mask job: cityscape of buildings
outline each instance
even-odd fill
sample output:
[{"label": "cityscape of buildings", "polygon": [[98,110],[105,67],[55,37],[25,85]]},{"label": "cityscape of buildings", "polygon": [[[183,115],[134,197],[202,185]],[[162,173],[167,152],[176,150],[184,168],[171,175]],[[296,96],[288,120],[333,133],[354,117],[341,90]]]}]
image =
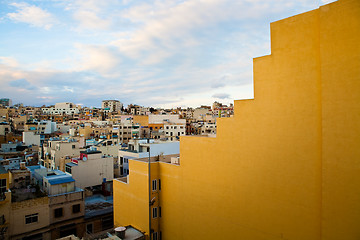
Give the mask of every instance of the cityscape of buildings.
[{"label": "cityscape of buildings", "polygon": [[100,109],[64,102],[49,106],[36,107],[13,104],[10,98],[0,98],[0,240],[21,239],[60,239],[66,240],[95,239],[154,240],[191,239],[306,240],[360,240],[360,0],[339,0],[314,10],[271,23],[271,54],[254,59],[254,99],[236,101],[227,105],[216,101],[210,106],[200,106],[196,108],[156,108],[130,104],[126,106],[120,100],[110,99],[102,100]]}]

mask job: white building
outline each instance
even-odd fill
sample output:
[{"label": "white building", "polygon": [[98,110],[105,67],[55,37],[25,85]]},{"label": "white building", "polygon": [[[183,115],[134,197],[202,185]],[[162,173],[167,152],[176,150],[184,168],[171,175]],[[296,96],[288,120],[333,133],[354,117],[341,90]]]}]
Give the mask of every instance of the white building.
[{"label": "white building", "polygon": [[64,103],[57,103],[56,102],[55,107],[47,108],[41,108],[42,112],[46,114],[56,115],[61,114],[71,115],[80,113],[79,112],[79,109],[77,108],[75,104],[66,102]]},{"label": "white building", "polygon": [[120,111],[123,106],[123,105],[120,101],[116,100],[103,100],[102,103],[102,108],[104,111],[105,112],[116,112]]},{"label": "white building", "polygon": [[178,140],[180,136],[182,136],[186,135],[186,124],[164,124],[164,128],[165,136],[169,138],[169,140]]},{"label": "white building", "polygon": [[205,120],[207,116],[208,115],[212,116],[212,110],[208,108],[203,108],[199,107],[201,108],[196,108],[193,112],[193,118],[197,120]]},{"label": "white building", "polygon": [[169,123],[182,124],[186,124],[186,119],[181,119],[180,120],[179,115],[169,115],[171,114],[164,115],[160,115],[150,114],[149,117],[149,124],[160,124]]},{"label": "white building", "polygon": [[34,133],[34,132],[26,131],[28,132],[23,132],[23,137],[22,139],[25,145],[27,146],[31,145],[35,145],[40,146],[40,135]]},{"label": "white building", "polygon": [[211,123],[205,122],[201,127],[201,135],[216,134],[216,123]]},{"label": "white building", "polygon": [[46,121],[41,121],[38,123],[37,134],[50,134],[55,132],[56,130],[57,132],[57,126],[56,122]]},{"label": "white building", "polygon": [[75,180],[78,187],[83,188],[99,185],[108,180],[112,180],[114,175],[114,162],[113,157],[109,157],[103,156],[101,151],[97,151],[96,148],[91,148],[86,151],[80,151],[80,157],[75,159],[73,157],[72,162],[66,164],[65,169],[66,173],[70,174]]}]

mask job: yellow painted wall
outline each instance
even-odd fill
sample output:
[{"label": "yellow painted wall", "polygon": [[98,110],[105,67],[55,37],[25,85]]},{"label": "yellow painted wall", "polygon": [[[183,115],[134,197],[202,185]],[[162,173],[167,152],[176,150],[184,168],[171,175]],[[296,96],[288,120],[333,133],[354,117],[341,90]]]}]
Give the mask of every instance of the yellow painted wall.
[{"label": "yellow painted wall", "polygon": [[149,124],[149,119],[148,115],[134,115],[133,118],[133,123],[136,124],[140,124],[142,126],[148,126]]},{"label": "yellow painted wall", "polygon": [[113,181],[114,207],[114,224],[117,226],[124,226],[131,225],[135,227],[144,231],[148,232],[149,227],[148,222],[148,208],[149,204],[148,191],[148,166],[144,163],[139,161],[129,160],[129,167],[131,171],[129,175],[128,182],[126,183],[116,180]]},{"label": "yellow painted wall", "polygon": [[84,128],[80,128],[79,130],[79,134],[80,136],[84,136],[85,139],[89,139],[92,132],[92,128],[89,126],[85,126]]},{"label": "yellow painted wall", "polygon": [[[3,193],[5,194],[5,199],[3,198],[0,199],[0,217],[4,216],[5,222],[0,222],[0,229],[3,228],[9,228],[10,222],[11,222],[10,219],[11,199],[11,192],[8,191],[9,185],[9,172],[5,173],[0,174],[0,180],[2,179],[6,179],[7,185],[7,192]],[[4,239],[8,239],[9,235],[9,230],[7,229],[4,233]]]},{"label": "yellow painted wall", "polygon": [[7,173],[1,173],[0,175],[0,179],[6,179],[6,189],[9,189],[10,176],[9,172],[5,172]]},{"label": "yellow painted wall", "polygon": [[[300,240],[340,239],[345,240],[360,239],[360,29],[360,0],[340,0],[315,10],[272,23],[271,28],[271,55],[254,59],[254,78],[255,100],[235,101],[235,114],[234,118],[218,119],[217,138],[194,137],[190,136],[181,137],[180,148],[180,166],[160,162],[157,174],[163,183],[159,196],[162,214],[159,224],[164,239],[238,239],[265,240],[279,239]],[[147,163],[130,161],[130,179],[126,187],[114,182],[115,225],[132,225],[144,231],[148,229],[147,186]],[[124,210],[120,205],[132,206]]]}]

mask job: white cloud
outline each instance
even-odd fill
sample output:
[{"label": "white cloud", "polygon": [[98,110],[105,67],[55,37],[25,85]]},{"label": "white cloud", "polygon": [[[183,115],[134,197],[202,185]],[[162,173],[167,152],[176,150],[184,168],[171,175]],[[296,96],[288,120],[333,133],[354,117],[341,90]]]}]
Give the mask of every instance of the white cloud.
[{"label": "white cloud", "polygon": [[109,18],[109,13],[107,8],[116,2],[112,0],[101,1],[97,0],[75,0],[75,1],[68,3],[65,9],[72,12],[73,18],[77,21],[79,25],[76,29],[79,31],[90,30],[109,30],[112,23],[110,16]]},{"label": "white cloud", "polygon": [[117,73],[116,68],[121,62],[120,58],[115,54],[116,49],[111,50],[111,48],[104,46],[99,46],[79,44],[75,44],[76,48],[80,51],[80,60],[75,67],[74,71],[85,71],[89,70],[91,71],[95,71],[105,76],[109,76]]},{"label": "white cloud", "polygon": [[15,58],[11,57],[6,57],[0,56],[0,64],[2,64],[6,65],[10,67],[18,67],[19,65],[19,64]]},{"label": "white cloud", "polygon": [[53,15],[45,10],[44,10],[39,7],[22,2],[23,3],[13,3],[9,5],[16,7],[17,11],[12,13],[8,13],[6,16],[10,19],[16,22],[20,22],[29,24],[32,26],[42,28],[49,30],[53,25],[56,21]]},{"label": "white cloud", "polygon": [[73,14],[74,19],[78,21],[80,25],[79,27],[82,29],[91,29],[98,30],[107,29],[111,26],[111,21],[108,19],[103,19],[98,16],[95,12],[87,10],[78,10]]}]

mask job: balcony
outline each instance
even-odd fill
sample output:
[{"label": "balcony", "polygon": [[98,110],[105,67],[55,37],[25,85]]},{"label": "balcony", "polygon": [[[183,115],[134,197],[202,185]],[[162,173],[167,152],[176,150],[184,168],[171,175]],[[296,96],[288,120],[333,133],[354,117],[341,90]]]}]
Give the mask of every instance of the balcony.
[{"label": "balcony", "polygon": [[84,190],[77,187],[76,186],[75,191],[64,193],[53,195],[49,195],[49,205],[59,204],[62,203],[74,201],[83,200],[84,198]]}]

